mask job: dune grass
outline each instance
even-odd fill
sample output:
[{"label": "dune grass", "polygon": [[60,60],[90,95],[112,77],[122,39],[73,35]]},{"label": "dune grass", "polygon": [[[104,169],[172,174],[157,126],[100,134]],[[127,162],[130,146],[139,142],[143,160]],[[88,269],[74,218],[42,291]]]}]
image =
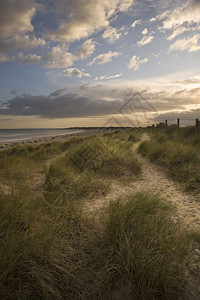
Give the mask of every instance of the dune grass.
[{"label": "dune grass", "polygon": [[[134,180],[140,175],[141,169],[141,164],[134,156],[131,149],[133,143],[129,139],[134,136],[134,131],[132,130],[131,134],[126,131],[109,131],[107,130],[91,136],[83,140],[76,139],[67,150],[64,156],[60,157],[52,162],[47,172],[44,187],[44,198],[50,203],[54,205],[63,205],[68,198],[76,200],[83,198],[92,198],[96,196],[105,196],[109,191],[112,179],[120,180],[125,183],[129,181]],[[135,139],[139,138],[138,132],[135,133]],[[57,199],[55,204],[55,195],[57,195]]]},{"label": "dune grass", "polygon": [[179,128],[178,130],[176,126],[170,126],[166,128],[155,128],[151,133],[151,140],[145,141],[140,145],[139,150],[140,152],[151,160],[165,167],[169,172],[174,179],[182,183],[185,189],[192,192],[199,193],[200,191],[200,156],[199,152],[200,142],[200,136],[195,135],[195,128],[193,127]]},{"label": "dune grass", "polygon": [[21,198],[18,194],[7,197],[0,195],[1,217],[0,231],[1,235],[1,253],[0,298],[5,299],[110,299],[115,290],[120,290],[125,298],[129,296],[133,299],[193,299],[193,290],[187,290],[188,284],[186,273],[186,268],[190,263],[190,258],[193,247],[192,239],[187,232],[179,223],[175,224],[172,219],[173,210],[167,202],[155,195],[140,193],[113,200],[96,221],[83,212],[81,205],[77,205],[77,201],[70,201],[60,210],[52,208],[46,205],[42,198]]},{"label": "dune grass", "polygon": [[[1,185],[0,200],[0,299],[111,299],[116,292],[120,299],[170,299],[195,299],[195,287],[190,287],[191,278],[195,281],[197,275],[193,269],[192,277],[188,278],[188,271],[192,266],[191,258],[195,248],[199,247],[199,232],[191,233],[179,223],[175,223],[173,218],[174,210],[167,202],[156,195],[140,193],[115,199],[94,218],[84,209],[84,199],[90,199],[92,206],[92,200],[99,195],[103,196],[108,192],[110,183],[113,179],[126,182],[130,180],[135,180],[140,173],[141,165],[134,157],[131,151],[132,143],[140,138],[141,133],[133,130],[128,131],[123,130],[98,132],[97,137],[75,138],[66,142],[50,143],[31,148],[25,147],[0,152],[0,173],[1,183],[11,189],[6,190]],[[42,180],[44,185],[40,183],[33,188],[36,179]]]}]

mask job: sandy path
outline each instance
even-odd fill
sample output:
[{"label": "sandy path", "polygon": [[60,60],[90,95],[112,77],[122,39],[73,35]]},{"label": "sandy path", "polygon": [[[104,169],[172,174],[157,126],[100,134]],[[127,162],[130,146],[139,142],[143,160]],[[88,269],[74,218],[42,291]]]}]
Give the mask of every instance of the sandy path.
[{"label": "sandy path", "polygon": [[152,163],[137,152],[138,147],[142,141],[150,139],[147,134],[143,134],[142,138],[139,143],[134,144],[133,149],[136,156],[142,163],[142,172],[140,177],[137,181],[133,182],[127,186],[122,185],[118,181],[114,181],[112,185],[110,194],[103,198],[94,199],[92,202],[86,202],[85,208],[88,212],[93,213],[107,204],[109,200],[114,199],[119,196],[141,191],[149,192],[153,192],[160,193],[160,195],[169,200],[177,207],[177,219],[182,218],[185,223],[194,227],[200,228],[200,196],[195,197],[187,194],[182,191],[180,185],[169,178],[163,168]]}]

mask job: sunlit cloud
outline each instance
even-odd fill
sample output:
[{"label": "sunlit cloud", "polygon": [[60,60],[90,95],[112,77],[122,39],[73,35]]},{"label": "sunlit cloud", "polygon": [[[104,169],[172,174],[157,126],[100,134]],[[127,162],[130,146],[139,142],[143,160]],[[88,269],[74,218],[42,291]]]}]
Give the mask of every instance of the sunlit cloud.
[{"label": "sunlit cloud", "polygon": [[121,74],[117,74],[115,75],[104,75],[97,77],[95,77],[95,80],[107,80],[121,77],[123,75]]},{"label": "sunlit cloud", "polygon": [[129,69],[133,69],[135,71],[139,70],[140,65],[144,64],[144,63],[148,62],[148,58],[140,59],[140,57],[138,56],[134,56],[130,59],[128,67]]},{"label": "sunlit cloud", "polygon": [[193,0],[188,2],[187,3],[187,4],[182,6],[182,7],[175,9],[173,13],[172,13],[165,19],[163,23],[163,27],[166,29],[170,29],[174,27],[175,26],[184,24],[186,22],[189,24],[200,21],[200,2],[197,0]]},{"label": "sunlit cloud", "polygon": [[100,31],[100,30],[109,26],[109,19],[113,16],[118,12],[124,12],[128,10],[132,6],[134,2],[133,0],[103,0],[105,1],[99,0],[94,1],[92,0],[87,0],[83,1],[77,0],[64,0],[60,7],[60,12],[65,13],[69,18],[68,22],[63,21],[56,31],[49,31],[48,34],[49,37],[54,40],[63,40],[69,43],[88,37],[96,31]]},{"label": "sunlit cloud", "polygon": [[142,32],[143,35],[146,35],[148,32],[147,28],[145,28]]},{"label": "sunlit cloud", "polygon": [[19,52],[16,57],[16,61],[24,64],[31,64],[40,63],[42,58],[42,57],[35,54],[31,54],[25,55],[23,54],[25,53]]},{"label": "sunlit cloud", "polygon": [[102,36],[102,38],[108,40],[108,42],[112,44],[113,43],[118,40],[121,36],[121,32],[120,34],[118,30],[117,29],[117,28],[109,26],[103,33]]},{"label": "sunlit cloud", "polygon": [[145,35],[141,40],[137,42],[138,47],[139,46],[143,46],[152,42],[154,38],[154,36],[149,36]]},{"label": "sunlit cloud", "polygon": [[7,38],[15,35],[34,31],[34,28],[31,22],[33,17],[36,13],[36,8],[37,6],[35,2],[30,0],[21,0],[15,1],[1,0],[0,19],[0,38]]},{"label": "sunlit cloud", "polygon": [[76,52],[77,57],[81,59],[84,59],[90,56],[94,53],[95,49],[95,44],[96,44],[93,39],[89,39],[87,40],[80,46]]},{"label": "sunlit cloud", "polygon": [[118,52],[109,51],[109,52],[101,54],[93,59],[89,64],[89,66],[90,66],[96,63],[101,65],[107,63],[111,62],[113,57],[114,58],[115,58],[119,56],[121,54]]},{"label": "sunlit cloud", "polygon": [[136,26],[141,24],[143,22],[140,20],[135,20],[131,25],[132,28],[135,28]]},{"label": "sunlit cloud", "polygon": [[177,51],[177,50],[181,51],[188,50],[190,52],[192,52],[200,50],[200,44],[198,43],[200,38],[200,35],[196,34],[198,35],[195,35],[191,38],[184,38],[176,40],[171,46],[170,45],[169,51]]},{"label": "sunlit cloud", "polygon": [[63,68],[68,67],[72,65],[76,59],[76,57],[72,54],[66,51],[61,49],[60,46],[55,46],[57,47],[53,47],[50,52],[47,53],[44,57],[44,61],[45,61],[48,63],[44,66],[47,68]]},{"label": "sunlit cloud", "polygon": [[62,75],[66,76],[67,77],[74,77],[72,76],[79,78],[86,77],[90,77],[92,76],[88,73],[84,73],[81,69],[80,71],[78,68],[69,68],[65,70],[63,70]]}]

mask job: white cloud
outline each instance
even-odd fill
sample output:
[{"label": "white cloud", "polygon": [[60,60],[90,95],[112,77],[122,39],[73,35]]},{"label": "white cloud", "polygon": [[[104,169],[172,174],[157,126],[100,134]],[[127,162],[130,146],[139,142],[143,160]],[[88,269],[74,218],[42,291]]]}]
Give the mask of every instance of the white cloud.
[{"label": "white cloud", "polygon": [[154,17],[149,20],[151,22],[153,22],[165,19],[171,14],[171,11],[169,10],[165,10],[165,11],[160,13]]},{"label": "white cloud", "polygon": [[5,39],[1,41],[0,46],[0,52],[5,52],[5,53],[14,51],[20,49],[25,49],[30,50],[36,47],[46,45],[46,41],[40,38],[37,38],[34,36],[30,38],[28,35],[16,35],[16,36]]},{"label": "white cloud", "polygon": [[0,7],[1,7],[0,12],[0,38],[5,38],[30,31],[34,30],[33,26],[31,23],[31,21],[36,12],[36,5],[33,1],[29,0],[1,0]]},{"label": "white cloud", "polygon": [[109,75],[108,77],[108,75],[104,75],[97,77],[95,77],[95,80],[107,80],[121,77],[122,76],[121,72],[120,74],[113,75]]},{"label": "white cloud", "polygon": [[92,55],[95,50],[95,42],[91,39],[89,39],[85,41],[76,52],[76,55],[79,57],[77,58],[83,59],[88,57]]},{"label": "white cloud", "polygon": [[154,17],[149,20],[151,22],[155,22],[156,20],[156,18]]},{"label": "white cloud", "polygon": [[141,20],[136,20],[132,23],[131,27],[133,28],[137,25],[141,24],[142,23]]},{"label": "white cloud", "polygon": [[171,46],[170,45],[169,51],[178,50],[182,51],[187,50],[190,52],[192,52],[200,50],[200,44],[198,44],[199,38],[200,40],[200,35],[196,34],[198,35],[195,35],[191,38],[185,38],[176,40]]},{"label": "white cloud", "polygon": [[109,26],[104,32],[102,35],[102,38],[107,39],[111,44],[118,40],[121,36],[121,33],[118,32],[117,28]]},{"label": "white cloud", "polygon": [[184,24],[186,22],[190,24],[190,23],[199,22],[200,20],[200,1],[196,0],[191,0],[193,1],[190,1],[185,5],[180,8],[177,9],[167,17],[163,23],[163,27],[166,29],[170,29],[174,27],[175,26]]},{"label": "white cloud", "polygon": [[191,77],[190,77],[181,81],[175,81],[175,83],[183,84],[185,85],[189,85],[187,84],[191,85],[195,84],[200,85],[200,75],[196,75]]},{"label": "white cloud", "polygon": [[144,64],[144,63],[148,62],[148,58],[140,59],[140,56],[134,56],[130,59],[128,67],[130,69],[134,69],[134,71],[140,70],[139,69],[140,65]]},{"label": "white cloud", "polygon": [[57,47],[53,47],[50,52],[47,53],[44,57],[44,61],[47,61],[48,63],[48,64],[44,66],[47,68],[64,68],[68,67],[72,65],[76,59],[76,57],[72,54],[68,52],[61,49],[60,46],[55,46]]},{"label": "white cloud", "polygon": [[137,42],[138,47],[139,46],[142,46],[151,42],[154,38],[153,36],[147,36],[145,35],[141,40]]},{"label": "white cloud", "polygon": [[148,32],[147,28],[145,28],[142,32],[143,35],[146,35]]},{"label": "white cloud", "polygon": [[135,0],[121,0],[123,1],[119,1],[119,6],[118,10],[122,12],[124,12],[128,10],[129,10],[130,7],[134,4]]},{"label": "white cloud", "polygon": [[122,12],[126,11],[133,5],[134,1],[132,0],[95,0],[83,0],[85,1],[77,0],[65,0],[60,7],[61,14],[66,13],[68,20],[68,22],[63,21],[56,31],[49,31],[48,34],[51,39],[56,40],[63,40],[69,43],[78,40],[82,38],[86,38],[93,33],[102,29],[109,26],[109,19],[114,16],[120,11]]},{"label": "white cloud", "polygon": [[167,37],[167,39],[171,41],[172,40],[179,35],[185,32],[190,30],[191,29],[184,26],[177,26],[173,31],[170,36]]},{"label": "white cloud", "polygon": [[82,71],[76,68],[69,68],[65,70],[62,72],[62,76],[63,75],[67,77],[71,77],[73,76],[79,78],[86,77],[90,77],[92,76],[88,73],[85,73]]},{"label": "white cloud", "polygon": [[101,54],[93,59],[89,64],[90,66],[94,64],[95,63],[100,64],[104,64],[110,62],[111,62],[113,57],[117,57],[121,54],[117,52],[115,52],[109,51],[109,52]]},{"label": "white cloud", "polygon": [[37,63],[41,62],[42,57],[35,54],[29,54],[25,56],[22,52],[19,52],[16,57],[16,59],[18,62],[28,64],[33,63]]}]

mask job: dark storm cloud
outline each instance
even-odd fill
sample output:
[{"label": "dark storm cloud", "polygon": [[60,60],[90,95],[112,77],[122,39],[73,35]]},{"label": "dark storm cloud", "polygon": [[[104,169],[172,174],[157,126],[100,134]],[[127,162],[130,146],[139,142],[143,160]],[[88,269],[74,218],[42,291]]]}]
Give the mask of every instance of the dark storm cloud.
[{"label": "dark storm cloud", "polygon": [[13,90],[9,93],[12,95],[16,95],[17,91],[16,93],[16,90]]},{"label": "dark storm cloud", "polygon": [[66,93],[66,89],[65,88],[63,89],[59,89],[50,94],[51,97],[57,97],[62,95],[65,90]]},{"label": "dark storm cloud", "polygon": [[45,118],[57,118],[76,117],[99,116],[115,114],[123,114],[128,115],[139,112],[143,113],[146,111],[154,111],[154,109],[148,102],[142,94],[133,90],[123,91],[123,97],[120,97],[120,92],[117,96],[117,93],[113,94],[112,100],[102,100],[103,96],[100,95],[100,92],[92,89],[89,90],[94,92],[90,95],[81,95],[77,93],[62,94],[67,89],[61,89],[52,93],[48,96],[33,96],[25,94],[22,96],[18,96],[1,104],[0,107],[0,115],[29,116],[38,115]]},{"label": "dark storm cloud", "polygon": [[67,93],[67,89],[59,89],[47,96],[34,96],[26,94],[22,96],[18,96],[1,104],[0,107],[0,115],[29,116],[39,116],[45,118],[59,118],[82,117],[112,115],[118,114],[127,115],[141,113],[145,116],[149,113],[159,115],[169,111],[186,110],[186,106],[189,104],[199,104],[200,90],[199,88],[189,90],[181,90],[171,93],[163,90],[156,92],[147,89],[142,91],[133,88],[117,89],[113,89],[112,87],[100,86],[97,87],[88,85],[86,89],[77,88],[75,92]]},{"label": "dark storm cloud", "polygon": [[59,118],[72,117],[95,116],[100,115],[115,114],[119,112],[119,110],[123,103],[123,101],[118,100],[112,101],[96,100],[92,100],[87,98],[83,96],[81,97],[74,94],[69,94],[56,97],[52,97],[52,93],[51,96],[37,96],[25,95],[18,97],[12,99],[3,104],[5,108],[0,108],[0,114],[2,115],[29,116],[38,115],[42,117],[49,118]]}]

